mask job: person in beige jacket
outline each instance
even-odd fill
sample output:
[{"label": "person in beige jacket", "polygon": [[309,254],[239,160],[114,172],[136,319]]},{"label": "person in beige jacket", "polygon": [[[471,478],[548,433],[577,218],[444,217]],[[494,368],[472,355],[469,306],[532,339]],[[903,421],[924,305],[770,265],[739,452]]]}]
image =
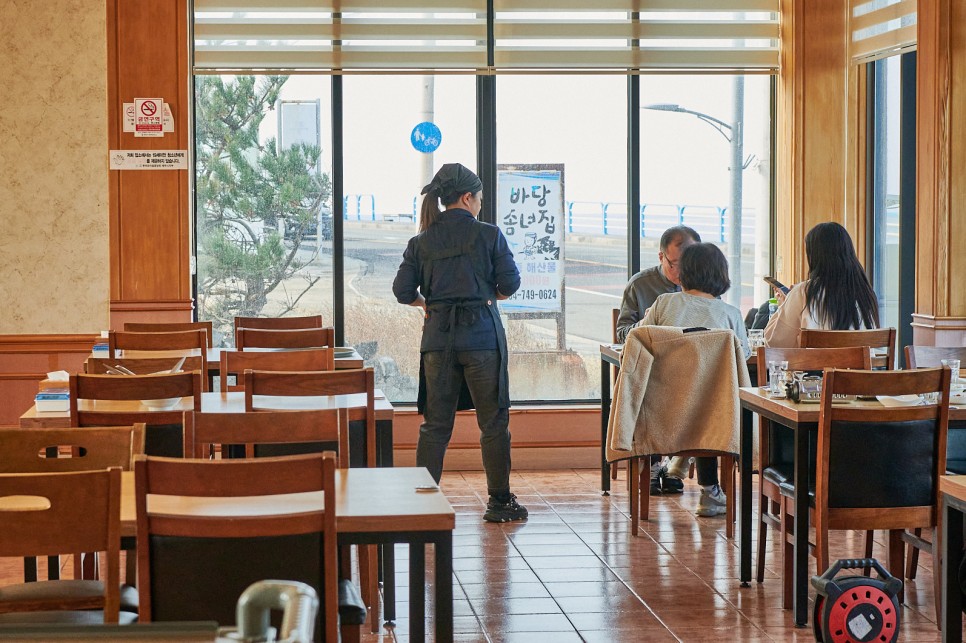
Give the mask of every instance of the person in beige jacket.
[{"label": "person in beige jacket", "polygon": [[[727,329],[731,334],[695,337],[694,343],[706,344],[703,348],[706,353],[691,359],[674,359],[674,367],[681,373],[674,378],[687,378],[691,387],[697,379],[706,383],[694,395],[681,399],[681,404],[663,404],[664,415],[682,415],[683,407],[700,406],[709,398],[707,382],[722,383],[724,403],[733,410],[737,402],[737,392],[731,385],[738,381],[739,369],[747,375],[746,361],[750,352],[742,316],[739,310],[718,298],[730,288],[727,260],[716,245],[708,243],[698,243],[687,247],[681,254],[680,265],[682,292],[660,295],[640,323],[641,326],[668,326],[682,328]],[[649,453],[670,453],[692,448],[736,452],[730,442],[726,445],[715,442],[713,446],[726,448],[710,448],[708,438],[719,441],[727,433],[734,439],[737,414],[728,413],[724,422],[719,425],[713,421],[707,427],[701,416],[688,414],[695,426],[683,425],[678,421],[667,426],[679,426],[677,431],[668,430],[667,434],[676,441],[692,434],[698,435],[693,447],[681,447],[668,451],[656,450]],[[714,457],[700,457],[695,460],[698,482],[702,489],[697,516],[715,516],[725,513],[726,499],[717,479],[718,459]],[[707,378],[695,372],[696,367],[711,369]],[[721,415],[716,406],[706,410],[712,418]],[[629,348],[625,345],[625,356],[622,360],[622,375],[627,367],[624,362]],[[738,347],[736,351],[729,339],[732,333]]]}]

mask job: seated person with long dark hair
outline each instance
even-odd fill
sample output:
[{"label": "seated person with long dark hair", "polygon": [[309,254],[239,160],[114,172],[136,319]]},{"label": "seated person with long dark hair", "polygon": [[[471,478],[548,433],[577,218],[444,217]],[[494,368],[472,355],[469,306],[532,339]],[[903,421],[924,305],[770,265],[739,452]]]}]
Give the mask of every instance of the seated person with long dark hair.
[{"label": "seated person with long dark hair", "polygon": [[838,223],[826,222],[814,226],[805,237],[806,256],[809,268],[808,279],[793,286],[776,312],[770,319],[765,329],[765,340],[769,347],[799,347],[801,329],[848,330],[872,329],[879,327],[879,313],[876,295],[856,255],[852,241],[846,229]]},{"label": "seated person with long dark hair", "polygon": [[[709,243],[696,243],[685,248],[680,257],[680,276],[682,292],[664,294],[659,296],[640,324],[682,327],[701,327],[709,329],[731,329],[739,339],[746,358],[751,355],[741,311],[718,298],[732,286],[728,274],[728,262],[718,247]],[[718,459],[714,457],[695,458],[698,482],[702,489],[696,515],[701,516],[716,516],[726,513],[726,497],[719,485],[718,472]]]}]

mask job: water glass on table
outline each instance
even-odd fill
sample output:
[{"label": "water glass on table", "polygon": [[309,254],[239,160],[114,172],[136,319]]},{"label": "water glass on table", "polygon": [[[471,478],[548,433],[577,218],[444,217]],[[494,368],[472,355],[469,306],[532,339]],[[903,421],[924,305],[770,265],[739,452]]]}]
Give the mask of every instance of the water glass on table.
[{"label": "water glass on table", "polygon": [[960,379],[960,359],[942,359],[941,362],[942,366],[948,366],[951,371],[951,394],[955,395],[963,392],[964,388],[963,384]]},{"label": "water glass on table", "polygon": [[784,387],[785,375],[788,369],[788,360],[783,360],[779,361],[773,360],[769,360],[767,364],[768,368],[768,378],[769,386],[768,393],[774,396],[783,396],[785,392]]}]

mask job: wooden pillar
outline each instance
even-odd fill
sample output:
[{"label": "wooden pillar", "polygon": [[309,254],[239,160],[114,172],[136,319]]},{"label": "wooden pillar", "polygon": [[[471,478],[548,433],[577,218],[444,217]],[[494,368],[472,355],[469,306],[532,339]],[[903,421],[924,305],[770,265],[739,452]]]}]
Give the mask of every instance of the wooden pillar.
[{"label": "wooden pillar", "polygon": [[776,268],[782,280],[790,283],[803,279],[807,273],[804,249],[804,235],[811,227],[822,221],[836,221],[845,225],[856,240],[859,236],[859,217],[851,216],[856,200],[848,185],[847,175],[850,167],[855,171],[855,162],[849,150],[847,132],[855,117],[850,111],[850,95],[855,100],[856,82],[851,76],[848,54],[848,0],[785,0],[782,4],[782,47],[781,74],[779,82],[776,253]]},{"label": "wooden pillar", "polygon": [[916,312],[913,316],[913,343],[921,345],[966,346],[966,218],[962,215],[966,202],[966,5],[960,0],[920,0],[918,4],[917,143]]},{"label": "wooden pillar", "polygon": [[[120,329],[125,321],[186,321],[191,319],[192,299],[190,268],[189,170],[134,170],[110,171],[110,295],[111,327]],[[108,149],[141,150],[187,150],[191,125],[188,56],[188,12],[186,0],[106,0],[108,27]],[[136,98],[161,98],[169,105],[174,117],[174,130],[159,138],[144,138],[123,130],[123,103],[133,103]]]}]

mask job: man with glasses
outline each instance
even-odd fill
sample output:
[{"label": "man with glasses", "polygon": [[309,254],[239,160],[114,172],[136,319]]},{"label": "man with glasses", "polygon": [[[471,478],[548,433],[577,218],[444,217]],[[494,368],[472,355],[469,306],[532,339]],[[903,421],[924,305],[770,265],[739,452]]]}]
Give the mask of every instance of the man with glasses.
[{"label": "man with glasses", "polygon": [[[681,291],[678,263],[682,252],[689,245],[701,242],[700,235],[690,227],[680,225],[666,229],[661,237],[658,256],[660,264],[640,271],[631,278],[625,288],[616,329],[617,340],[623,344],[628,333],[644,317],[647,310],[661,294]],[[669,467],[661,466],[661,456],[652,456],[650,494],[679,493],[683,492],[683,478],[689,466],[687,458],[676,457],[672,459]]]}]

